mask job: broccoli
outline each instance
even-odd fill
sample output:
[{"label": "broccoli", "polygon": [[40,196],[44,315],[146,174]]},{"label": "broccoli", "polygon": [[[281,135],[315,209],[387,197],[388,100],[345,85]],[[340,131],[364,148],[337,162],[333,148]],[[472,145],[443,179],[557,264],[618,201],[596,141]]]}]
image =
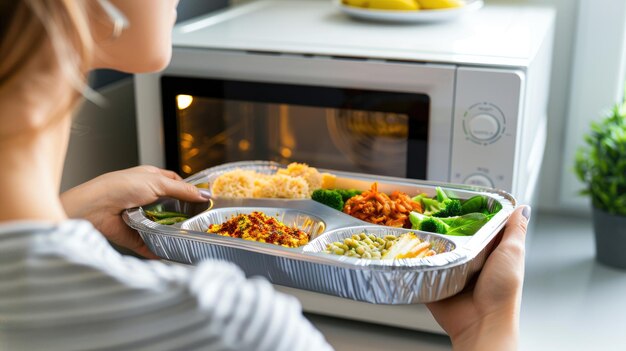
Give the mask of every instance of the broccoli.
[{"label": "broccoli", "polygon": [[429,216],[416,212],[411,212],[409,216],[410,221],[412,225],[412,229],[415,229],[430,232],[442,234],[446,234],[450,226],[445,223],[439,218]]},{"label": "broccoli", "polygon": [[423,221],[422,221],[421,225],[420,230],[430,232],[441,234],[447,234],[450,230],[450,226],[444,222],[440,218],[434,217],[429,217]]},{"label": "broccoli", "polygon": [[437,193],[436,198],[432,199],[425,197],[418,196],[415,198],[421,199],[423,206],[424,210],[424,214],[433,216],[438,217],[447,217],[458,216],[462,214],[462,205],[460,200],[454,199],[449,198],[441,188],[437,186],[436,191]]},{"label": "broccoli", "polygon": [[344,202],[351,198],[351,197],[362,194],[362,191],[354,189],[338,189],[334,190],[336,191],[341,195],[342,199]]},{"label": "broccoli", "polygon": [[442,234],[464,236],[473,235],[491,218],[483,213],[471,213],[466,215],[443,218],[429,216],[415,212],[411,212],[409,216],[413,229]]},{"label": "broccoli", "polygon": [[344,206],[344,202],[340,193],[335,190],[323,189],[318,189],[313,192],[311,198],[315,201],[323,204],[339,211],[342,211]]}]

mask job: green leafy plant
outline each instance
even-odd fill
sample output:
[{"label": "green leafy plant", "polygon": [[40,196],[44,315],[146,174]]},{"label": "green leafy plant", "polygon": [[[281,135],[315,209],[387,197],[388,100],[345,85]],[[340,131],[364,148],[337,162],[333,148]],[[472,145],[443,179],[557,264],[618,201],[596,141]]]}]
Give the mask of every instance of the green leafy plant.
[{"label": "green leafy plant", "polygon": [[585,146],[576,151],[575,170],[577,177],[587,186],[581,193],[591,196],[593,206],[613,214],[626,216],[626,103],[620,105],[616,105],[601,121],[592,123],[591,130],[585,137]]}]

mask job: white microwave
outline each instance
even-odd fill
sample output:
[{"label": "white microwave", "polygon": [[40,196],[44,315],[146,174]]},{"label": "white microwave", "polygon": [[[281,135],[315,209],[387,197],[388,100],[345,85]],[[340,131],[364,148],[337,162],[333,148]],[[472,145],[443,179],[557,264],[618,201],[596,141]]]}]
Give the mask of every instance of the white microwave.
[{"label": "white microwave", "polygon": [[[521,203],[530,202],[537,182],[546,140],[547,108],[553,34],[554,10],[542,7],[489,5],[454,21],[434,24],[398,24],[355,21],[342,16],[329,0],[270,0],[257,1],[177,25],[173,34],[174,51],[171,64],[164,72],[136,76],[137,124],[141,163],[165,167],[189,175],[217,164],[248,159],[268,159],[286,163],[293,161],[306,162],[317,167],[493,187],[511,192]],[[311,310],[418,329],[439,330],[431,319],[416,319],[411,309],[374,306],[357,318],[354,311],[364,309],[356,302],[320,303],[314,295]]]}]

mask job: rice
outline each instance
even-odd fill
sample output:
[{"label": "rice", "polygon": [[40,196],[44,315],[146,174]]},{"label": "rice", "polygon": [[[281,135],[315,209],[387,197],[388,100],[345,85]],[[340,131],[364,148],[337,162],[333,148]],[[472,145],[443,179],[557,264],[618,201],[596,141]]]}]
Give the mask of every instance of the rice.
[{"label": "rice", "polygon": [[276,174],[272,175],[263,174],[253,171],[237,169],[220,175],[214,182],[211,188],[213,195],[219,197],[242,198],[286,198],[290,199],[305,198],[310,198],[311,194],[314,190],[322,188],[323,184],[328,182],[334,180],[334,176],[326,173],[322,174],[314,168],[302,163],[291,163],[287,168],[278,170]]}]

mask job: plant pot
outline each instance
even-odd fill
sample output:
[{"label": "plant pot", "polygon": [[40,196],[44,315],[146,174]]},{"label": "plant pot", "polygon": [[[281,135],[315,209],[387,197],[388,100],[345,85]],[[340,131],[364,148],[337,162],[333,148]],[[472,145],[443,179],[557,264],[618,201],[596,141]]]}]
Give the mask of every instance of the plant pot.
[{"label": "plant pot", "polygon": [[608,213],[600,209],[593,207],[593,222],[595,235],[596,251],[596,258],[598,262],[615,268],[626,269],[626,216],[621,216]]}]

